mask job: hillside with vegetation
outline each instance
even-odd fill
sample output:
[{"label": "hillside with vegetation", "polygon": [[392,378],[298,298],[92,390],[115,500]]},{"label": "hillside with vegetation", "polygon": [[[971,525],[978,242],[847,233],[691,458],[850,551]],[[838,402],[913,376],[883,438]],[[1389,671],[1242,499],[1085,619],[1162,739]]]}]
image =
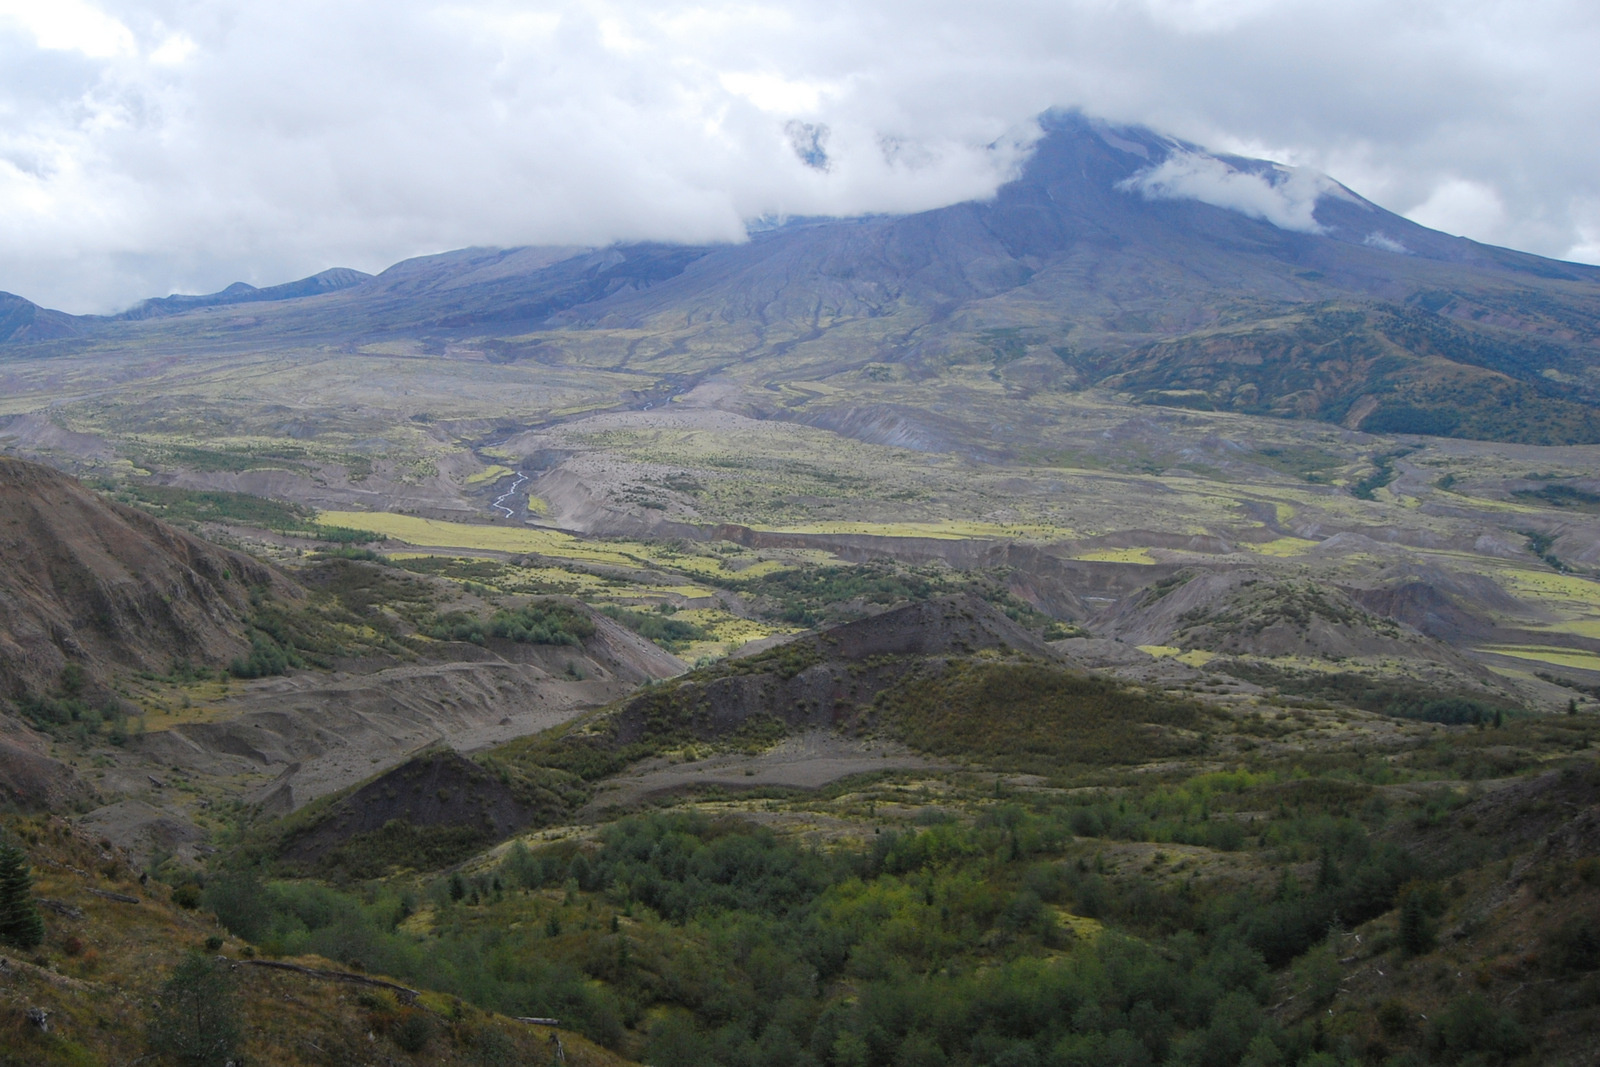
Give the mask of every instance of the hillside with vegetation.
[{"label": "hillside with vegetation", "polygon": [[[0,296],[0,1063],[546,1064],[822,1067],[1432,1067],[1590,1064],[1600,1060],[1600,352],[1597,272],[1429,232],[1329,184],[1305,233],[1193,200],[1145,199],[1126,184],[1146,167],[1196,146],[1060,113],[1028,163],[993,199],[902,217],[791,221],[731,245],[467,250],[272,287],[151,301],[118,318],[68,317]],[[1214,157],[1243,176],[1277,174],[1261,161]]]}]

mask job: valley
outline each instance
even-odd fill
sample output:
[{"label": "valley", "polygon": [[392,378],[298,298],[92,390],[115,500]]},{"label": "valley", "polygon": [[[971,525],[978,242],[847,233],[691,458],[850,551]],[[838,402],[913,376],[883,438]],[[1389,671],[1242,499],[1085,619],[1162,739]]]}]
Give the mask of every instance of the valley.
[{"label": "valley", "polygon": [[[1136,197],[1125,184],[1177,142],[1068,113],[996,199],[905,217],[796,221],[730,246],[468,250],[266,289],[150,301],[120,318],[17,312],[0,354],[0,782],[5,832],[31,860],[48,934],[0,968],[0,1063],[129,1062],[159,988],[193,946],[223,957],[252,1063],[541,1063],[560,1040],[568,1063],[859,1067],[935,1065],[1591,1063],[1600,998],[1600,273],[1424,231],[1336,185],[1317,202],[1319,232],[1292,232],[1209,203]],[[26,1021],[38,1004],[59,1020],[51,1033]]]}]

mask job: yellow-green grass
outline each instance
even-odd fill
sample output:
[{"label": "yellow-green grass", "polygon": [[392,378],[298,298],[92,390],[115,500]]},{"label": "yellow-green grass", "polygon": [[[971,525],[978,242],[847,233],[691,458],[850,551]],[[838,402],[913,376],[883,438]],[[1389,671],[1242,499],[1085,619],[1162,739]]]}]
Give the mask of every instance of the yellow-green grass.
[{"label": "yellow-green grass", "polygon": [[689,599],[707,599],[715,596],[716,591],[708,587],[691,584],[655,584],[639,582],[625,585],[611,585],[607,587],[606,594],[615,599],[633,599],[641,596],[678,597]]},{"label": "yellow-green grass", "polygon": [[1107,548],[1093,549],[1074,553],[1071,558],[1086,562],[1104,562],[1148,565],[1157,563],[1147,548],[1138,547],[1134,548]]},{"label": "yellow-green grass", "polygon": [[1059,926],[1070,931],[1077,940],[1087,943],[1091,943],[1098,939],[1105,929],[1102,923],[1098,920],[1074,914],[1064,908],[1056,907],[1054,910]]},{"label": "yellow-green grass", "polygon": [[1535,515],[1551,511],[1556,509],[1534,506],[1517,502],[1497,500],[1478,496],[1466,497],[1472,507],[1490,511],[1514,513],[1518,514]]},{"label": "yellow-green grass", "polygon": [[1560,623],[1547,627],[1537,628],[1567,633],[1594,639],[1600,640],[1600,618],[1584,618]]},{"label": "yellow-green grass", "polygon": [[493,482],[505,476],[515,473],[511,468],[496,464],[488,467],[466,478],[464,484],[469,487],[474,487]]},{"label": "yellow-green grass", "polygon": [[[448,580],[491,586],[510,592],[522,590],[534,590],[551,585],[571,586],[579,596],[598,591],[614,592],[621,587],[586,571],[569,569],[556,566],[539,567],[506,567],[493,579],[459,578],[448,575],[439,576]],[[439,553],[420,551],[412,552],[402,551],[386,553],[389,559],[401,561],[419,559],[449,558],[469,562],[484,560],[495,560],[496,556],[486,550],[460,550],[442,558]]]},{"label": "yellow-green grass", "polygon": [[1577,577],[1548,570],[1519,567],[1500,568],[1500,575],[1515,595],[1566,608],[1581,618],[1600,616],[1600,583]]},{"label": "yellow-green grass", "polygon": [[1283,558],[1301,555],[1316,546],[1318,542],[1298,537],[1288,536],[1266,542],[1246,545],[1249,550],[1258,554],[1274,557]]},{"label": "yellow-green grass", "polygon": [[620,551],[592,546],[573,536],[555,531],[508,526],[472,525],[384,512],[325,511],[319,513],[317,521],[321,524],[370,530],[390,539],[413,545],[457,549],[536,554],[578,561],[623,566],[637,566],[637,559]]},{"label": "yellow-green grass", "polygon": [[1031,524],[1005,524],[952,520],[939,520],[928,522],[877,523],[869,522],[826,522],[778,526],[758,526],[754,528],[765,532],[803,534],[865,535],[898,538],[928,538],[948,540],[981,539],[1044,540],[1065,540],[1075,536],[1074,531],[1063,527]]},{"label": "yellow-green grass", "polygon": [[762,560],[733,572],[734,577],[744,579],[754,579],[795,569],[793,564],[777,560]]},{"label": "yellow-green grass", "polygon": [[1170,658],[1196,668],[1203,667],[1216,657],[1216,653],[1200,649],[1184,650],[1175,646],[1153,645],[1140,645],[1139,649],[1156,658]]},{"label": "yellow-green grass", "polygon": [[178,684],[165,682],[140,682],[140,691],[134,694],[136,704],[142,709],[144,732],[160,732],[182,725],[214,721],[229,713],[218,704],[249,683],[208,680]]},{"label": "yellow-green grass", "polygon": [[724,564],[728,557],[717,555],[699,555],[675,552],[646,544],[638,553],[639,557],[651,565],[693,575],[703,575],[717,577],[732,577],[735,572]]},{"label": "yellow-green grass", "polygon": [[1558,666],[1600,672],[1600,654],[1576,650],[1546,646],[1483,646],[1478,650],[1482,652],[1547,663]]},{"label": "yellow-green grass", "polygon": [[672,617],[698,626],[709,632],[708,638],[691,642],[677,650],[675,654],[685,662],[693,664],[704,659],[719,659],[750,642],[778,635],[801,632],[794,627],[738,617],[717,608],[704,607],[678,610]]}]

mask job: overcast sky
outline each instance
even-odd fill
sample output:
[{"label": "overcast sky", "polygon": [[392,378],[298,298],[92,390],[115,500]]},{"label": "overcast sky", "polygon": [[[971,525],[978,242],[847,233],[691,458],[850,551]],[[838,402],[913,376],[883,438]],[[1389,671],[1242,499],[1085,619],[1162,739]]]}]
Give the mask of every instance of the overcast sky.
[{"label": "overcast sky", "polygon": [[[816,0],[737,4],[363,0],[0,0],[0,288],[70,312],[115,310],[146,296],[215,290],[236,279],[266,286],[337,265],[375,271],[407,256],[469,245],[737,239],[754,216],[917,210],[991,193],[1027,149],[1034,116],[1052,106],[1075,106],[1116,121],[1142,122],[1208,146],[1321,169],[1376,202],[1435,228],[1553,256],[1600,263],[1600,5],[1591,0],[1342,0],[1039,0],[1032,2]],[[812,134],[820,133],[827,170],[805,165],[793,146]]]}]

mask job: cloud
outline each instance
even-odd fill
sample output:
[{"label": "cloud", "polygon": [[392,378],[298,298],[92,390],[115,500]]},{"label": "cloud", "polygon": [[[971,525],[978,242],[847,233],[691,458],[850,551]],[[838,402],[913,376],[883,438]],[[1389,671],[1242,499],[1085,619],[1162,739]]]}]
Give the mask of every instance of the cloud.
[{"label": "cloud", "polygon": [[1326,177],[1308,169],[1277,166],[1257,172],[1238,169],[1220,158],[1193,152],[1177,151],[1157,165],[1142,170],[1117,186],[1125,191],[1139,193],[1148,199],[1191,199],[1264,220],[1282,229],[1308,233],[1324,232],[1313,213],[1319,196],[1334,186]]},{"label": "cloud", "polygon": [[1433,189],[1427,199],[1409,212],[1409,217],[1425,226],[1455,235],[1492,232],[1502,227],[1505,220],[1505,208],[1496,190],[1486,184],[1450,177]]},{"label": "cloud", "polygon": [[0,0],[0,22],[9,22],[19,26],[31,34],[40,49],[74,51],[90,57],[103,58],[124,55],[134,51],[134,36],[121,22],[83,0],[53,0],[49,3],[39,3],[34,0]]},{"label": "cloud", "polygon": [[1364,237],[1363,244],[1381,250],[1397,254],[1409,254],[1409,249],[1400,241],[1380,231],[1375,231]]},{"label": "cloud", "polygon": [[[344,0],[240,4],[231,0],[0,0],[0,288],[71,310],[106,310],[169,291],[210,291],[237,279],[267,285],[338,264],[377,270],[405,256],[473,244],[740,240],[746,219],[766,216],[914,211],[992,193],[1026,154],[1034,116],[1053,106],[1078,106],[1114,121],[1143,122],[1200,145],[1331,174],[1377,203],[1482,239],[1552,255],[1591,255],[1600,178],[1600,88],[1590,71],[1600,40],[1600,9],[1587,0],[1508,5],[1490,0],[1351,1],[1337,7],[1303,0],[1001,0],[981,8],[961,0],[759,0],[738,4],[674,0]],[[1268,179],[1194,160],[1151,178],[1146,194],[1200,196],[1296,229],[1314,224],[1315,180],[1297,171]]]}]

